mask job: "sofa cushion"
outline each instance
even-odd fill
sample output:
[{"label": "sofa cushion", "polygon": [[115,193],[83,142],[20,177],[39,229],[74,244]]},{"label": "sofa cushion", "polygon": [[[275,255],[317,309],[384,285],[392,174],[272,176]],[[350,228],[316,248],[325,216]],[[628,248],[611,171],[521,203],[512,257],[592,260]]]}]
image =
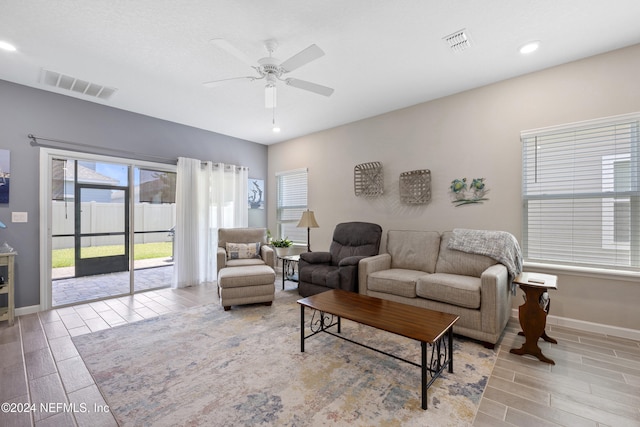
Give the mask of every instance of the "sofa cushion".
[{"label": "sofa cushion", "polygon": [[218,231],[218,247],[225,248],[227,242],[246,243],[261,242],[262,244],[266,244],[266,228],[220,228]]},{"label": "sofa cushion", "polygon": [[469,276],[443,273],[436,273],[434,274],[421,276],[416,283],[416,294],[419,297],[463,307],[475,309],[479,309],[481,300],[481,279]]},{"label": "sofa cushion", "polygon": [[484,271],[489,267],[497,263],[496,260],[486,256],[468,253],[462,251],[450,249],[447,246],[452,233],[451,230],[443,233],[440,245],[439,253],[435,271],[437,273],[444,273],[471,276],[479,278]]},{"label": "sofa cushion", "polygon": [[227,261],[226,263],[226,267],[238,267],[256,265],[265,265],[265,263],[262,259],[258,258],[251,258],[249,259],[232,259]]},{"label": "sofa cushion", "polygon": [[260,242],[252,243],[231,243],[227,242],[226,247],[227,259],[243,259],[260,258]]},{"label": "sofa cushion", "polygon": [[387,234],[387,251],[391,256],[391,268],[397,269],[416,270],[428,273],[434,273],[440,245],[440,235],[438,232],[428,231],[390,230]]},{"label": "sofa cushion", "polygon": [[372,223],[355,221],[337,224],[335,228],[329,250],[331,257],[331,265],[337,265],[345,258],[355,256],[361,256],[365,257],[377,255],[379,252],[382,230],[380,225]]},{"label": "sofa cushion", "polygon": [[416,298],[416,284],[419,277],[426,275],[422,271],[402,269],[392,269],[374,272],[367,277],[367,286],[368,290],[406,297],[412,298]]},{"label": "sofa cushion", "polygon": [[305,282],[334,289],[339,288],[339,268],[336,266],[325,264],[306,264],[304,269],[299,269],[299,280]]}]

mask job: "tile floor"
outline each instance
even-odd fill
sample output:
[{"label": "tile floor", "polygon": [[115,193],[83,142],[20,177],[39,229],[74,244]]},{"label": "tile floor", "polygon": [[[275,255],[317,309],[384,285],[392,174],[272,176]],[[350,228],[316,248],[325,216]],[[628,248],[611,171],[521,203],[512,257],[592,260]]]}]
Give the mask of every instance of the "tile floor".
[{"label": "tile floor", "polygon": [[[73,268],[70,269],[54,269],[52,275],[52,307],[58,307],[93,300],[111,297],[129,293],[130,285],[130,271],[91,276],[79,277],[73,277]],[[169,287],[172,280],[173,270],[173,262],[166,259],[155,259],[142,262],[136,262],[134,273],[135,292],[164,287]]]},{"label": "tile floor", "polygon": [[[517,319],[511,319],[500,344],[496,349],[498,358],[480,403],[474,426],[640,426],[640,342],[560,327],[549,326],[546,332],[560,342],[556,345],[540,342],[544,354],[555,360],[556,366],[547,365],[529,357],[522,357],[509,353],[510,348],[520,346],[524,338],[517,335],[519,325]],[[117,426],[115,420],[106,409],[104,401],[71,341],[70,337],[208,303],[218,303],[214,285],[175,290],[163,289],[19,317],[12,328],[0,322],[0,403],[50,403],[45,409],[21,414],[0,412],[0,426]],[[278,275],[276,282],[277,293],[282,279]],[[287,282],[287,289],[296,284]]]},{"label": "tile floor", "polygon": [[72,336],[88,333],[191,307],[218,301],[214,284],[184,289],[162,289],[140,293],[133,295],[73,306],[17,317],[14,327],[8,327],[6,322],[0,323],[0,403],[20,405],[28,403],[36,406],[21,413],[8,413],[0,410],[0,426],[118,426],[114,418],[106,409],[106,404],[71,340]]}]

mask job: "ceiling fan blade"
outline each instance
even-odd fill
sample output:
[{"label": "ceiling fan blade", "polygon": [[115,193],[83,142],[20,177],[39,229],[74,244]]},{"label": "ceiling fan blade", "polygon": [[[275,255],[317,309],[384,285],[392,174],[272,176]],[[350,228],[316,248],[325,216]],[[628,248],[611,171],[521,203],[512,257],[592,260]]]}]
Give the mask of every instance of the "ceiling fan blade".
[{"label": "ceiling fan blade", "polygon": [[227,52],[248,65],[253,66],[255,65],[255,62],[244,53],[225,39],[221,38],[216,38],[211,40],[211,43],[226,51]]},{"label": "ceiling fan blade", "polygon": [[284,72],[289,72],[294,70],[312,61],[321,57],[325,54],[317,45],[313,44],[308,47],[285,61],[280,65]]},{"label": "ceiling fan blade", "polygon": [[286,79],[286,84],[294,87],[312,92],[328,97],[334,92],[335,89],[324,86],[310,82],[298,79],[291,78]]},{"label": "ceiling fan blade", "polygon": [[206,87],[218,87],[223,85],[229,82],[237,80],[243,80],[247,79],[252,81],[258,79],[255,77],[248,76],[244,76],[242,77],[238,77],[223,79],[206,82],[202,83]]}]

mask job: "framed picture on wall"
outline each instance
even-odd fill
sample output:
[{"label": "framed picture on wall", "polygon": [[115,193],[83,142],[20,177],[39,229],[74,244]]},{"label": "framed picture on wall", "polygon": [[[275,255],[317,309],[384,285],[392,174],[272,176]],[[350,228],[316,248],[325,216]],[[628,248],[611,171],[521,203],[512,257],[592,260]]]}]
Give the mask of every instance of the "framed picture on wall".
[{"label": "framed picture on wall", "polygon": [[10,174],[10,150],[0,149],[0,204],[8,204],[9,202]]},{"label": "framed picture on wall", "polygon": [[264,188],[264,180],[258,179],[248,178],[248,197],[249,209],[264,209],[265,205]]}]

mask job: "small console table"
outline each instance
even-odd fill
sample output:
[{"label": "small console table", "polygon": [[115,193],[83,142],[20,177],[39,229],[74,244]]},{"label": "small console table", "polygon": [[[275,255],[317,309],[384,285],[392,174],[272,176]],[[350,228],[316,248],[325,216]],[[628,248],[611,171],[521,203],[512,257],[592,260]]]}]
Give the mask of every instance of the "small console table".
[{"label": "small console table", "polygon": [[537,357],[540,361],[555,365],[555,362],[543,355],[541,350],[538,345],[538,340],[541,338],[548,342],[556,344],[556,340],[548,336],[545,331],[547,314],[549,309],[550,301],[547,290],[552,289],[557,289],[557,276],[538,273],[522,273],[514,279],[514,283],[518,284],[524,293],[525,300],[524,304],[519,307],[519,320],[523,331],[518,334],[525,336],[525,343],[518,349],[514,348],[510,350],[511,353],[521,355],[528,354]]},{"label": "small console table", "polygon": [[8,326],[13,326],[14,322],[14,312],[15,308],[14,295],[14,259],[17,252],[10,252],[6,253],[0,253],[0,267],[6,267],[6,276],[3,283],[0,283],[0,295],[7,295],[7,307],[0,307],[0,321],[8,320]]}]

